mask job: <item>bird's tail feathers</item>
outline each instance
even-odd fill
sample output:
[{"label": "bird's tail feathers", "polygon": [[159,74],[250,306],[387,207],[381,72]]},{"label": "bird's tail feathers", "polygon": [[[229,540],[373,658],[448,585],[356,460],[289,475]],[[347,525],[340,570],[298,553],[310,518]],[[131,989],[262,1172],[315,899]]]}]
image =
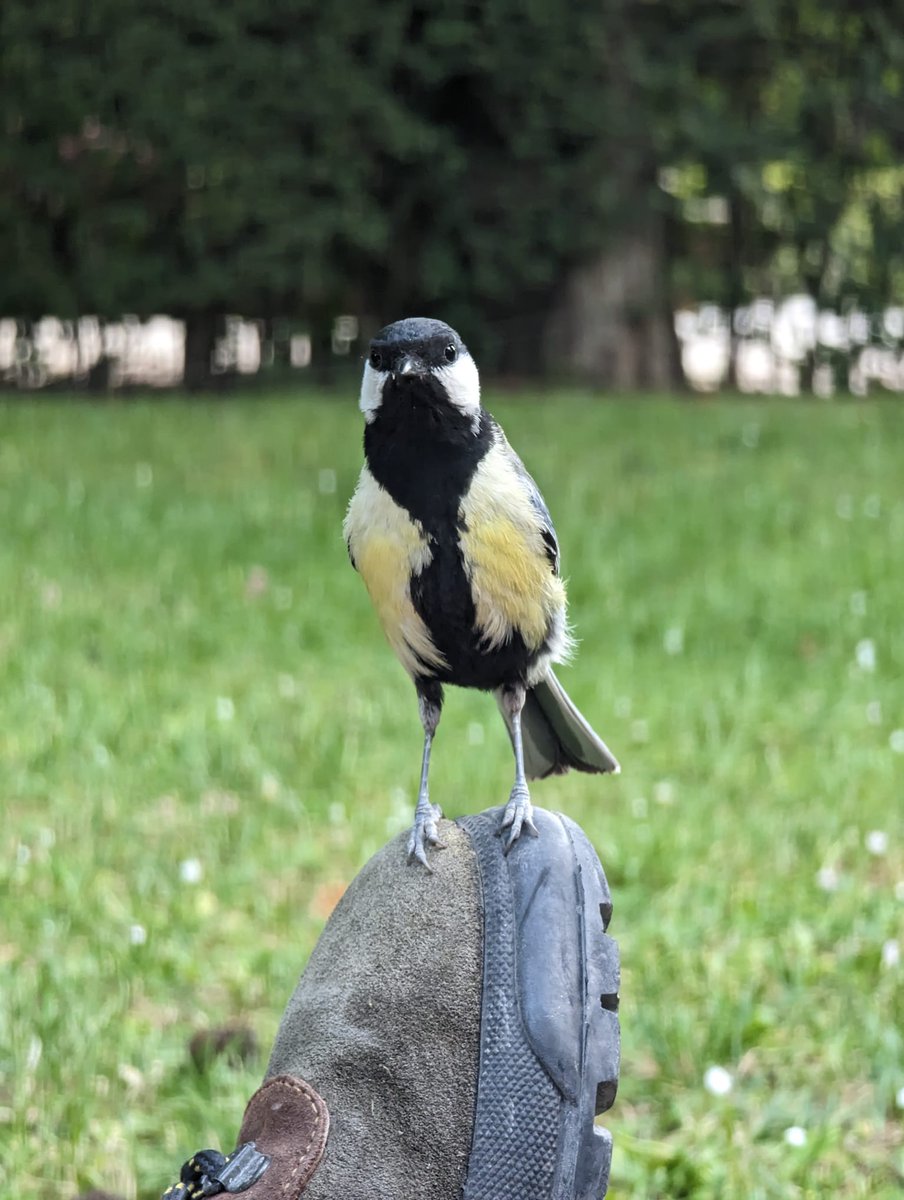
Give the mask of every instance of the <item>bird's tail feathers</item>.
[{"label": "bird's tail feathers", "polygon": [[[550,669],[543,679],[528,690],[521,720],[526,775],[531,779],[540,779],[555,774],[562,774],[571,768],[590,773],[619,773],[619,763],[603,741],[594,731],[573,703]],[[497,694],[497,700],[511,736],[511,725]]]}]

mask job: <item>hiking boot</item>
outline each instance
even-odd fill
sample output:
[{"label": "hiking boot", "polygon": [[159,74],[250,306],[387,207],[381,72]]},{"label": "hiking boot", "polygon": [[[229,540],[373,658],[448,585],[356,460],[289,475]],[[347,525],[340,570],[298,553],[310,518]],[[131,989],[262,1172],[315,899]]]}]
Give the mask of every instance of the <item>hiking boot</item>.
[{"label": "hiking boot", "polygon": [[593,1122],[615,1099],[619,1062],[617,947],[605,932],[612,912],[608,888],[597,856],[583,832],[568,818],[539,809],[533,813],[540,837],[520,840],[506,856],[498,833],[501,809],[439,825],[445,849],[434,856],[432,875],[406,865],[406,835],[392,840],[359,872],[328,921],[282,1018],[262,1088],[251,1098],[238,1139],[239,1156],[194,1157],[183,1169],[183,1182],[166,1193],[172,1198],[241,1190],[251,1200],[410,1200],[596,1200],[606,1192],[611,1156],[611,1135]]}]

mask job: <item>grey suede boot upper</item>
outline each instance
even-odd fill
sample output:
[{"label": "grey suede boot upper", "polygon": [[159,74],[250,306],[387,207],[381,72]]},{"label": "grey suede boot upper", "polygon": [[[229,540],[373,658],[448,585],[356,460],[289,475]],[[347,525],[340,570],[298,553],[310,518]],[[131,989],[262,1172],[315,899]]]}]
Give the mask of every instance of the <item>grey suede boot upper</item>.
[{"label": "grey suede boot upper", "polygon": [[235,1152],[204,1151],[188,1160],[170,1200],[192,1200],[226,1190],[257,1200],[499,1200],[601,1200],[608,1184],[612,1137],[594,1121],[615,1099],[619,1068],[618,949],[606,931],[611,913],[608,885],[595,851],[579,827],[561,815],[534,809],[538,836],[521,838],[507,854],[499,834],[502,808],[439,825],[446,848],[436,851],[432,873],[407,863],[407,838],[395,838],[364,867],[335,909],[283,1014],[264,1083],[248,1104]]},{"label": "grey suede boot upper", "polygon": [[331,916],[288,1005],[272,1053],[266,1077],[288,1074],[308,1082],[323,1098],[330,1112],[330,1134],[323,1159],[305,1190],[305,1200],[357,1200],[416,1197],[426,1200],[448,1200],[461,1195],[471,1146],[478,1069],[482,974],[482,916],[475,854],[469,838],[452,822],[442,821],[439,834],[448,847],[432,856],[433,874],[406,865],[406,835],[398,837],[377,854],[357,876]]}]

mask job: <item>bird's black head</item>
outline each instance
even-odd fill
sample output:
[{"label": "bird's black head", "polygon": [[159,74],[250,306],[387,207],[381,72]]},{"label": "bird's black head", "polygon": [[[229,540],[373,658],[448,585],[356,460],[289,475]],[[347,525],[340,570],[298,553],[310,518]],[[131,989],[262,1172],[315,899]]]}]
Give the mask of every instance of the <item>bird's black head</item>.
[{"label": "bird's black head", "polygon": [[456,331],[441,321],[425,318],[406,318],[385,327],[374,337],[369,347],[368,363],[377,372],[389,371],[396,374],[425,374],[429,370],[454,364],[465,347]]},{"label": "bird's black head", "polygon": [[395,394],[415,389],[453,407],[476,422],[480,412],[480,386],[477,368],[458,333],[444,322],[427,318],[406,318],[385,327],[371,340],[362,382],[360,406],[368,422],[372,422],[381,408],[387,387]]}]

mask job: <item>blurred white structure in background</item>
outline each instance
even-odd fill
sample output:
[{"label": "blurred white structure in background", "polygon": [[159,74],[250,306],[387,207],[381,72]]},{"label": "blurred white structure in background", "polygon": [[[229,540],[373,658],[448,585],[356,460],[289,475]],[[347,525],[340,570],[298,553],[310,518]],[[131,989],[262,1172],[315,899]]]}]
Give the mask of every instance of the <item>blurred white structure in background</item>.
[{"label": "blurred white structure in background", "polygon": [[[738,387],[745,392],[793,395],[800,393],[801,368],[810,352],[818,351],[813,383],[817,394],[829,396],[835,388],[835,373],[826,360],[833,355],[847,360],[848,386],[855,394],[865,395],[873,383],[894,391],[904,390],[904,308],[890,308],[872,320],[867,314],[855,311],[844,315],[826,311],[818,312],[812,297],[796,294],[778,303],[762,298],[734,313]],[[675,319],[685,372],[692,386],[704,391],[715,391],[728,381],[732,333],[727,310],[707,304],[695,310],[678,311]]]},{"label": "blurred white structure in background", "polygon": [[[13,319],[0,320],[0,378],[34,388],[69,379],[83,379],[105,359],[108,373],[105,383],[111,387],[130,386],[171,387],[180,384],[183,375],[185,340],[185,323],[161,314],[144,320],[126,315],[119,322],[101,323],[97,317],[84,317],[74,322],[47,316],[35,324],[32,332],[33,350],[27,361],[16,363],[23,343],[17,341],[17,325]],[[259,324],[231,315],[225,321],[225,334],[217,342],[211,366],[215,374],[231,371],[252,375],[260,369],[262,342]]]},{"label": "blurred white structure in background", "polygon": [[[863,313],[818,312],[812,298],[797,294],[777,303],[763,298],[734,312],[733,332],[727,311],[711,304],[677,312],[674,320],[685,371],[692,388],[714,392],[728,383],[732,341],[734,336],[737,384],[742,392],[794,395],[801,391],[801,369],[808,355],[816,351],[813,386],[818,395],[830,396],[846,372],[849,390],[864,396],[873,384],[892,391],[904,391],[904,307],[891,308],[873,319]],[[47,316],[34,325],[30,342],[17,337],[17,323],[11,319],[0,319],[0,382],[29,387],[82,379],[103,366],[102,386],[174,387],[182,380],[185,342],[185,324],[163,314],[143,320],[130,315],[108,325],[91,316],[70,322]],[[253,375],[272,360],[272,346],[264,341],[262,323],[234,315],[226,317],[224,335],[217,341],[212,364],[213,373]],[[360,333],[356,317],[345,315],[335,318],[331,352],[342,357],[351,354]],[[294,331],[287,335],[288,366],[300,370],[309,367],[313,358],[310,334]]]}]

